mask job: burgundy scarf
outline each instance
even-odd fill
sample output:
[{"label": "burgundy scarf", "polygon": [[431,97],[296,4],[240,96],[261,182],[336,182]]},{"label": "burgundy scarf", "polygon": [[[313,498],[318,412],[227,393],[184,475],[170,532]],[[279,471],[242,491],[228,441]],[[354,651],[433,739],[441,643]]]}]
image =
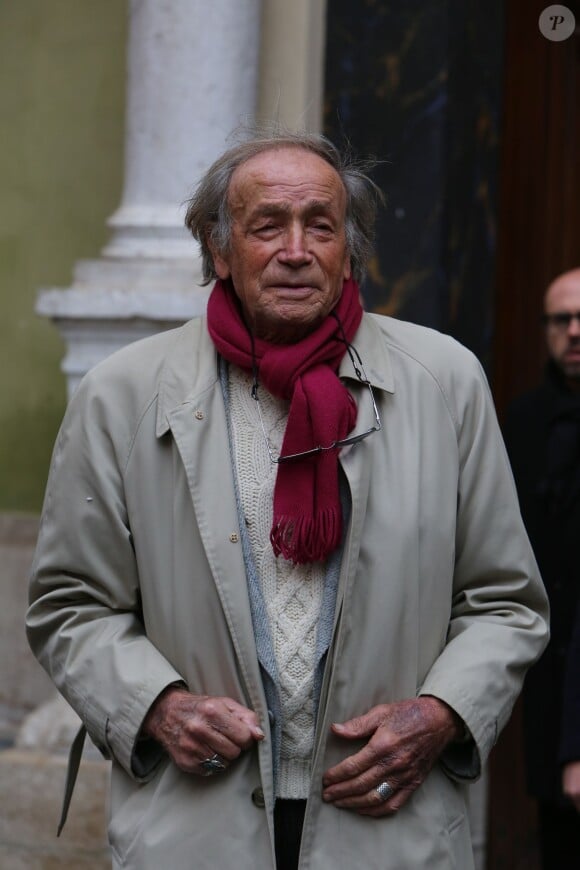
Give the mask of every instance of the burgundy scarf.
[{"label": "burgundy scarf", "polygon": [[[254,357],[252,351],[252,339],[243,319],[237,297],[230,283],[217,280],[209,299],[207,312],[209,333],[220,354],[227,360],[252,373],[254,359],[258,367],[260,383],[274,396],[291,400],[281,455],[297,453],[344,438],[354,429],[357,411],[355,402],[336,374],[346,350],[342,332],[334,315],[329,315],[316,330],[294,344],[278,345],[254,338]],[[342,523],[338,478],[338,449],[279,464],[274,492],[273,523],[270,537],[275,555],[299,564],[322,561],[341,543]],[[357,330],[363,314],[356,282],[351,279],[345,282],[342,294],[334,310],[350,343]]]}]

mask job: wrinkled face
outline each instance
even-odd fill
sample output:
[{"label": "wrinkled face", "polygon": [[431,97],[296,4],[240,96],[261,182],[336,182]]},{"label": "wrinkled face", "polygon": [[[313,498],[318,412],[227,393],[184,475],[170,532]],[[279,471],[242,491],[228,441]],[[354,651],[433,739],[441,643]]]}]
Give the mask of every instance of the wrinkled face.
[{"label": "wrinkled face", "polygon": [[[549,354],[570,382],[576,382],[580,387],[580,317],[575,317],[567,324],[549,321],[546,326],[546,337]],[[545,311],[546,315],[569,314],[580,315],[580,268],[566,273],[555,280],[548,289],[545,299]]]},{"label": "wrinkled face", "polygon": [[277,343],[293,343],[317,327],[335,305],[340,297],[344,280],[350,276],[350,261],[345,240],[345,218],[346,194],[340,177],[325,160],[299,147],[284,147],[266,151],[251,158],[236,169],[230,182],[229,203],[232,220],[231,244],[227,253],[212,250],[216,271],[221,279],[231,278],[236,293],[240,299],[247,325],[257,337]]}]

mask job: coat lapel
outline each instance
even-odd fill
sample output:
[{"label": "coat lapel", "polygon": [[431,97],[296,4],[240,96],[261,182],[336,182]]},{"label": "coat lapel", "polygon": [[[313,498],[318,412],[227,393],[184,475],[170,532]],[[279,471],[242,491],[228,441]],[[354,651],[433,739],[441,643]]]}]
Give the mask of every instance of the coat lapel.
[{"label": "coat lapel", "polygon": [[250,702],[253,707],[263,706],[259,668],[255,646],[236,502],[225,411],[217,370],[217,354],[206,330],[204,318],[188,323],[182,330],[173,353],[167,359],[160,388],[157,427],[158,437],[171,430],[183,463],[198,527],[237,655]]},{"label": "coat lapel", "polygon": [[[339,460],[349,486],[351,504],[349,522],[344,549],[347,558],[343,559],[338,589],[335,616],[335,629],[346,596],[352,587],[356,570],[365,517],[373,465],[368,458],[368,451],[359,449],[356,443],[353,447],[342,449]],[[384,338],[372,316],[366,314],[353,340],[353,345],[360,355],[366,376],[372,385],[377,405],[381,404],[380,393],[394,393],[394,383],[390,358]],[[367,387],[362,385],[356,376],[349,355],[345,354],[338,374],[347,384],[356,400],[358,411],[354,433],[365,431],[373,425],[374,415],[371,397]],[[370,435],[370,439],[378,439],[379,435]]]}]

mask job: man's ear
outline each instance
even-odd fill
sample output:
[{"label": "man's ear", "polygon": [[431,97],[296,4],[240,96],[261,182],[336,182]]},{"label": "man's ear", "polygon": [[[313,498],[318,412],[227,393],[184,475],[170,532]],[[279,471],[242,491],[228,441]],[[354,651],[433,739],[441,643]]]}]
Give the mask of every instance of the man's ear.
[{"label": "man's ear", "polygon": [[231,274],[231,271],[227,259],[218,250],[209,233],[206,236],[206,242],[212,256],[215,270],[218,276],[221,280],[225,280],[229,278]]},{"label": "man's ear", "polygon": [[343,270],[343,280],[348,280],[351,276],[352,272],[351,265],[351,259],[348,250],[345,255],[345,258]]}]

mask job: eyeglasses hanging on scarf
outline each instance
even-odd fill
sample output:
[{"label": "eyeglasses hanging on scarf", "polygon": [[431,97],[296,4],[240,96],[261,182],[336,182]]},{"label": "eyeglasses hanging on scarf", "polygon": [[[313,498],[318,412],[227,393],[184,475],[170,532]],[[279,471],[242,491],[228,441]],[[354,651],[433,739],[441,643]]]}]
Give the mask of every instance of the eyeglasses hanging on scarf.
[{"label": "eyeglasses hanging on scarf", "polygon": [[[324,452],[355,444],[362,441],[374,433],[382,429],[382,424],[378,410],[372,386],[366,374],[360,355],[354,346],[348,342],[343,334],[342,338],[337,336],[337,340],[342,341],[345,345],[353,366],[354,371],[359,382],[368,388],[370,395],[375,420],[374,425],[360,433],[335,441],[327,445],[317,445],[307,450],[285,455],[277,455],[269,440],[262,413],[259,397],[258,365],[254,357],[253,362],[253,383],[251,391],[252,398],[256,403],[260,424],[267,448],[270,460],[274,465],[311,456]],[[338,317],[334,315],[342,332],[342,325]]]}]

